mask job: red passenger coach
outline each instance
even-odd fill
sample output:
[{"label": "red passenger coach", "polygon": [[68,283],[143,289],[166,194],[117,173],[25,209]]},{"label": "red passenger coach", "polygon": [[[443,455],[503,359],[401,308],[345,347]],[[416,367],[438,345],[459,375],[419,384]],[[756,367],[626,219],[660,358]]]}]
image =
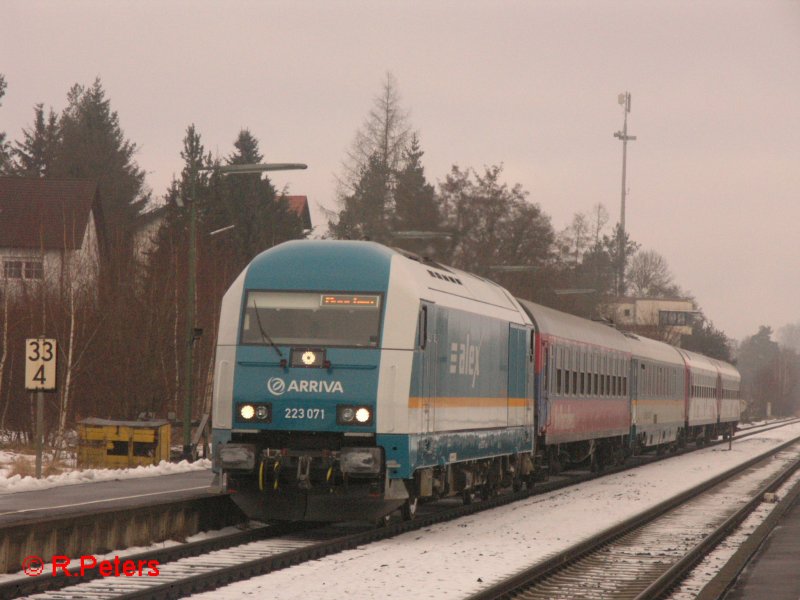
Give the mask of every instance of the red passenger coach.
[{"label": "red passenger coach", "polygon": [[614,328],[602,323],[593,322],[520,299],[521,304],[534,322],[537,333],[537,355],[543,358],[537,362],[537,446],[546,450],[550,472],[556,472],[568,464],[592,458],[593,466],[622,459],[626,448],[631,424],[629,380],[631,354],[625,336]]}]

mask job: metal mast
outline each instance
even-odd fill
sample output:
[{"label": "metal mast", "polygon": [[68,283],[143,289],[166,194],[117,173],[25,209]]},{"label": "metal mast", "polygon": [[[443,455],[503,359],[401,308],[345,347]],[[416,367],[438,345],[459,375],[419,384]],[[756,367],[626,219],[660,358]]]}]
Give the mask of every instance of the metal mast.
[{"label": "metal mast", "polygon": [[630,111],[631,99],[631,95],[628,91],[618,95],[618,103],[624,107],[624,121],[623,130],[615,132],[614,136],[622,141],[623,147],[622,170],[621,206],[620,221],[619,258],[618,286],[617,291],[618,296],[623,296],[625,292],[624,274],[626,261],[625,256],[626,247],[625,240],[625,214],[626,192],[626,166],[627,142],[636,140],[636,136],[628,135],[627,130],[627,116]]}]

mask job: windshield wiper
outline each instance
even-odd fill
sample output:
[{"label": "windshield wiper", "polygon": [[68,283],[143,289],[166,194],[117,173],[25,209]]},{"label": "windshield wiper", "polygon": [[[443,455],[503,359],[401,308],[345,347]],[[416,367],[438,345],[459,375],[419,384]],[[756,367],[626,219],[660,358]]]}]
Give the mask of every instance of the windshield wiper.
[{"label": "windshield wiper", "polygon": [[283,358],[283,355],[278,347],[266,332],[262,324],[260,319],[259,310],[256,304],[255,298],[253,298],[253,304],[255,309],[255,313],[258,326],[263,340],[269,343],[276,351],[280,358]]}]

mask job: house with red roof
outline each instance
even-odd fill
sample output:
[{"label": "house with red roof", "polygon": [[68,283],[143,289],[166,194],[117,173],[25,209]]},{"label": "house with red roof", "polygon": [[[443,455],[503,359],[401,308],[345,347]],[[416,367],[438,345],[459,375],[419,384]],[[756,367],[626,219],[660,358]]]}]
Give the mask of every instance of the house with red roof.
[{"label": "house with red roof", "polygon": [[292,195],[290,196],[282,196],[287,202],[289,211],[295,213],[300,218],[304,232],[311,231],[312,225],[307,196],[303,195]]},{"label": "house with red roof", "polygon": [[0,289],[13,296],[23,291],[40,289],[43,284],[50,286],[70,286],[73,290],[82,287],[95,290],[100,267],[101,237],[101,212],[96,181],[72,179],[46,179],[11,177],[0,177]]}]

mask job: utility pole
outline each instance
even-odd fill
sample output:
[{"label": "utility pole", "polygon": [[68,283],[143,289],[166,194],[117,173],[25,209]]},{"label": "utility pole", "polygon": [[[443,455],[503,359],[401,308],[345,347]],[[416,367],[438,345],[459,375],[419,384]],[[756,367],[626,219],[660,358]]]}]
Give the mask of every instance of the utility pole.
[{"label": "utility pole", "polygon": [[636,136],[627,135],[627,116],[630,111],[631,99],[631,94],[627,92],[619,94],[618,99],[619,104],[623,106],[624,112],[624,121],[623,130],[615,132],[614,136],[622,141],[623,145],[622,172],[621,206],[620,221],[619,258],[618,286],[617,291],[617,296],[623,296],[625,292],[624,274],[626,261],[625,260],[625,215],[626,193],[626,166],[627,142],[636,140]]},{"label": "utility pole", "polygon": [[[196,248],[197,210],[196,204],[197,196],[197,181],[201,173],[214,172],[223,175],[243,175],[273,171],[306,169],[307,165],[300,163],[238,164],[220,166],[198,167],[197,162],[193,161],[190,172],[190,198],[185,199],[189,205],[189,237],[186,317],[187,321],[187,343],[185,367],[185,387],[186,391],[183,408],[183,459],[194,460],[194,449],[191,441],[192,413],[194,390],[194,375],[193,352],[195,342],[202,334],[202,329],[196,327],[195,319],[196,272],[197,252]],[[230,227],[226,227],[211,233],[219,233]],[[183,207],[182,199],[178,206]]]}]

